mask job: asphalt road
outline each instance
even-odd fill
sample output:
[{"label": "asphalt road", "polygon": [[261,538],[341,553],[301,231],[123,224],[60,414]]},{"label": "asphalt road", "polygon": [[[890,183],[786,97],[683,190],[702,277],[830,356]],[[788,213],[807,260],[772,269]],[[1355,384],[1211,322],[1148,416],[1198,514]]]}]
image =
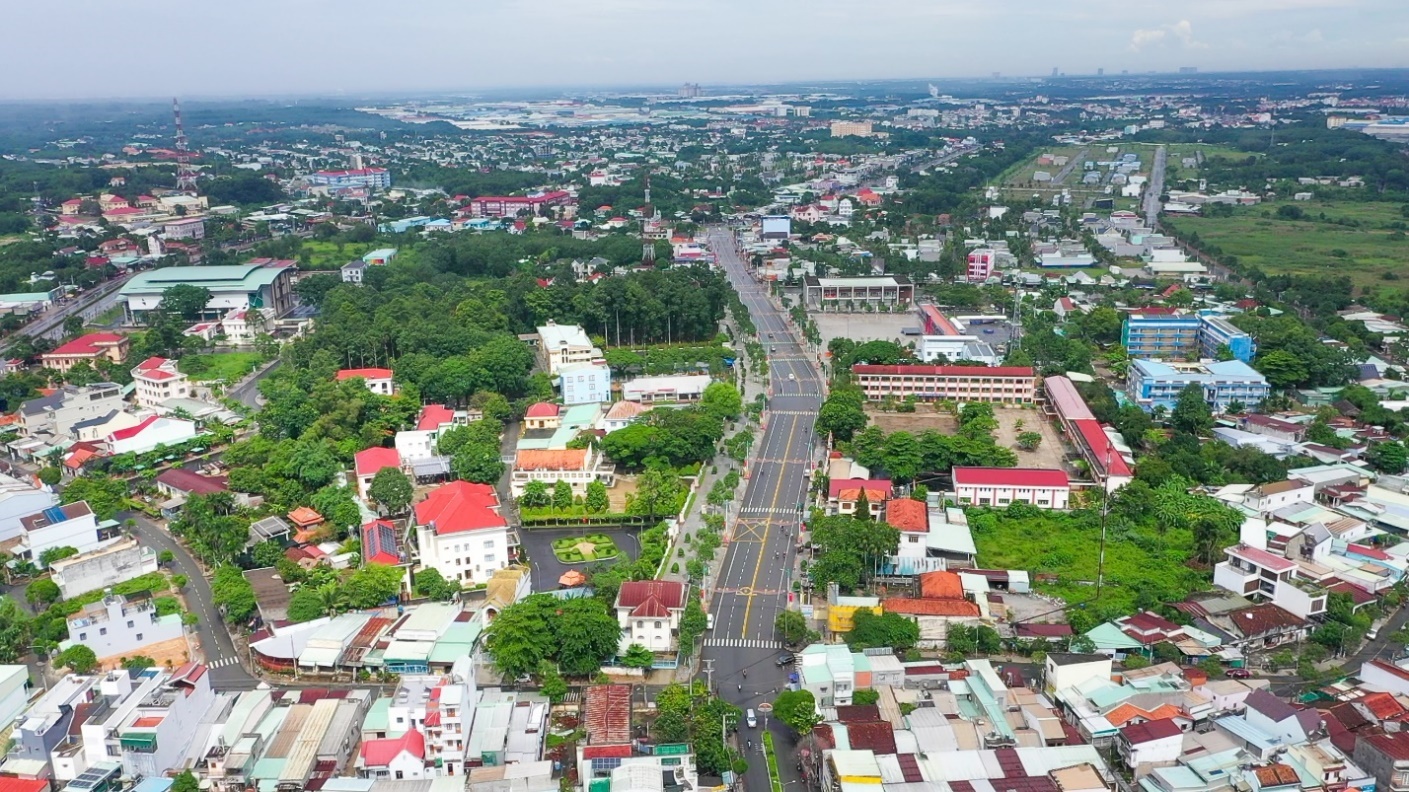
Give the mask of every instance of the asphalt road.
[{"label": "asphalt road", "polygon": [[1158,218],[1161,207],[1160,196],[1163,192],[1166,166],[1167,150],[1165,146],[1158,146],[1155,151],[1153,162],[1143,201],[1143,209],[1147,226],[1153,229],[1158,227]]},{"label": "asphalt road", "polygon": [[203,660],[210,668],[213,688],[220,691],[254,689],[258,681],[245,670],[227,629],[214,604],[209,581],[189,553],[164,529],[139,512],[118,514],[120,519],[132,518],[136,524],[134,531],[140,542],[160,553],[163,549],[172,551],[174,558],[171,567],[174,572],[185,575],[189,579],[184,593],[188,607],[199,618],[195,627],[204,655]]},{"label": "asphalt road", "polygon": [[235,387],[229,392],[228,396],[238,401],[252,410],[257,411],[261,408],[258,386],[261,381],[281,365],[282,361],[276,358],[265,368]]},{"label": "asphalt road", "polygon": [[71,315],[80,314],[86,319],[92,319],[116,303],[118,290],[132,276],[128,273],[98,285],[74,299],[50,309],[13,333],[0,347],[8,347],[22,335],[37,338],[50,337],[59,338],[62,334],[63,321]]},{"label": "asphalt road", "polygon": [[[770,701],[786,686],[790,668],[774,665],[784,648],[773,632],[776,615],[787,608],[800,518],[798,503],[805,501],[809,466],[814,444],[814,419],[822,401],[822,383],[811,361],[790,331],[790,320],[768,301],[765,289],[751,278],[728,230],[716,227],[709,232],[710,245],[757,326],[760,342],[774,347],[769,359],[771,377],[767,421],[739,508],[738,516],[710,602],[715,626],[705,637],[702,659],[712,661],[714,685],[723,697],[745,710]],[[754,743],[744,783],[751,790],[769,789],[766,766],[761,754],[763,714],[758,712],[759,728],[739,727],[739,744]],[[783,781],[797,780],[789,730],[770,719]]]}]

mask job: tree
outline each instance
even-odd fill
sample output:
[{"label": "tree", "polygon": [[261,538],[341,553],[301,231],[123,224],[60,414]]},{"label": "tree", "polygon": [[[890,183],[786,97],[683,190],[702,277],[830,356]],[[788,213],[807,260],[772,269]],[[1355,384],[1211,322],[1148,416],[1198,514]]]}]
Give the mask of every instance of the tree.
[{"label": "tree", "polygon": [[175,555],[173,551],[168,549],[163,549],[158,554],[158,563],[162,565],[168,565],[174,562],[175,558]]},{"label": "tree", "polygon": [[628,512],[647,516],[652,519],[658,516],[672,514],[680,508],[680,500],[683,496],[684,489],[679,477],[675,472],[666,466],[653,465],[645,470],[637,479],[637,489],[628,506]]},{"label": "tree", "polygon": [[520,602],[504,608],[486,629],[486,648],[496,669],[506,677],[517,678],[531,673],[556,653],[556,641],[553,628],[549,621],[551,603],[547,603],[536,597],[530,597]]},{"label": "tree", "polygon": [[83,644],[75,644],[57,655],[53,661],[56,666],[69,668],[73,674],[84,675],[94,670],[98,664],[98,659],[93,649]]},{"label": "tree", "polygon": [[1170,415],[1170,425],[1175,431],[1197,437],[1210,431],[1213,426],[1213,418],[1211,410],[1205,399],[1203,387],[1196,383],[1191,383],[1182,390]]},{"label": "tree", "polygon": [[573,501],[573,493],[571,485],[566,480],[559,480],[554,485],[552,497],[552,506],[557,510],[562,511],[571,508]]},{"label": "tree", "polygon": [[65,486],[60,495],[61,502],[65,504],[85,501],[99,520],[112,519],[125,505],[129,490],[127,483],[118,479],[95,473],[86,473],[73,479]]},{"label": "tree", "polygon": [[655,660],[654,654],[641,644],[632,643],[628,648],[626,652],[621,658],[622,664],[629,668],[636,668],[648,671],[654,664]]},{"label": "tree", "polygon": [[809,690],[785,690],[773,701],[773,715],[800,736],[811,732],[812,728],[822,721],[817,711],[814,695]]},{"label": "tree", "polygon": [[869,648],[889,648],[902,651],[914,647],[919,641],[919,628],[917,623],[899,614],[891,613],[878,614],[868,608],[860,608],[854,614],[854,625],[852,630],[846,634],[846,642],[854,652]]},{"label": "tree", "polygon": [[552,496],[546,482],[539,480],[531,480],[525,484],[522,494],[519,499],[519,505],[524,508],[542,508],[552,504]]},{"label": "tree", "polygon": [[855,433],[866,427],[869,419],[864,410],[865,397],[861,389],[851,386],[836,387],[829,395],[819,410],[815,424],[817,433],[822,436],[831,435],[836,441],[843,442],[850,441]]},{"label": "tree", "polygon": [[278,540],[265,540],[255,545],[251,552],[251,559],[257,568],[274,567],[280,559],[285,558],[284,549]]},{"label": "tree", "polygon": [[1366,461],[1377,471],[1393,475],[1403,472],[1409,461],[1409,451],[1403,443],[1396,441],[1386,441],[1373,444],[1367,449],[1365,456]]},{"label": "tree", "polygon": [[51,465],[43,468],[38,472],[38,477],[41,483],[51,487],[58,484],[62,479],[62,471],[58,468]]},{"label": "tree", "polygon": [[708,625],[707,617],[697,596],[690,596],[681,618],[681,624],[679,630],[679,644],[683,655],[688,656],[693,654],[695,641],[704,633]]},{"label": "tree", "polygon": [[843,515],[816,519],[812,527],[812,543],[818,550],[817,559],[809,569],[809,574],[814,584],[820,587],[835,581],[843,590],[853,590],[869,579],[880,559],[895,553],[899,543],[899,530],[885,523],[872,523]]},{"label": "tree", "polygon": [[572,599],[559,606],[560,617],[556,631],[558,645],[557,660],[564,673],[576,676],[588,676],[596,673],[604,662],[617,653],[621,631],[615,615],[608,610],[608,605],[599,597]]},{"label": "tree", "polygon": [[305,584],[297,589],[290,598],[287,610],[287,615],[290,621],[297,623],[305,622],[320,618],[327,612],[322,598],[317,587]]},{"label": "tree", "polygon": [[610,505],[606,486],[600,481],[594,480],[587,485],[584,505],[587,512],[591,514],[605,513]]},{"label": "tree", "polygon": [[1298,354],[1284,349],[1273,349],[1258,356],[1254,362],[1254,368],[1266,377],[1269,384],[1275,388],[1283,389],[1297,386],[1309,380],[1311,376],[1309,369]]},{"label": "tree", "polygon": [[545,663],[539,672],[540,692],[549,699],[552,704],[560,703],[566,696],[568,692],[568,685],[556,668],[551,663]]},{"label": "tree", "polygon": [[252,585],[246,580],[237,567],[228,564],[224,564],[217,567],[213,576],[211,588],[214,603],[224,610],[226,621],[238,624],[248,620],[256,613],[257,605]]},{"label": "tree", "polygon": [[157,664],[154,659],[148,656],[140,655],[123,658],[121,662],[123,668],[130,671],[139,671],[153,667]]},{"label": "tree", "polygon": [[193,773],[189,770],[185,770],[174,778],[169,792],[199,792],[199,782]]},{"label": "tree", "polygon": [[362,566],[348,577],[340,589],[349,608],[360,610],[384,605],[399,597],[404,572],[400,567],[373,563]]},{"label": "tree", "polygon": [[734,385],[726,382],[713,382],[705,388],[701,396],[700,405],[707,411],[724,420],[733,420],[738,418],[742,411],[742,398]]},{"label": "tree", "polygon": [[39,564],[41,568],[47,568],[53,562],[69,558],[78,554],[78,550],[71,546],[64,546],[50,548],[42,551],[39,557]]},{"label": "tree", "polygon": [[452,596],[460,591],[460,586],[456,583],[446,580],[438,569],[427,567],[416,572],[414,576],[414,583],[416,591],[423,596],[440,601],[450,600]]},{"label": "tree", "polygon": [[413,495],[413,489],[410,479],[398,469],[387,466],[375,474],[368,488],[368,496],[391,515],[398,515],[406,512],[410,505]]},{"label": "tree", "polygon": [[910,482],[921,471],[924,460],[918,440],[910,432],[898,431],[890,434],[886,439],[882,453],[883,465],[891,475],[892,479],[903,482]]},{"label": "tree", "polygon": [[25,589],[25,598],[32,605],[45,607],[61,598],[61,588],[50,579],[45,578],[30,583]]},{"label": "tree", "polygon": [[205,287],[184,283],[180,283],[164,289],[157,311],[162,313],[178,316],[183,320],[192,321],[199,319],[212,297],[211,291]]},{"label": "tree", "polygon": [[1031,451],[1039,447],[1043,439],[1041,433],[1034,431],[1027,431],[1019,434],[1016,439],[1019,446],[1024,450]]},{"label": "tree", "polygon": [[775,631],[780,639],[787,645],[796,645],[802,643],[805,639],[809,630],[806,618],[800,612],[791,610],[784,610],[779,612],[775,619]]}]

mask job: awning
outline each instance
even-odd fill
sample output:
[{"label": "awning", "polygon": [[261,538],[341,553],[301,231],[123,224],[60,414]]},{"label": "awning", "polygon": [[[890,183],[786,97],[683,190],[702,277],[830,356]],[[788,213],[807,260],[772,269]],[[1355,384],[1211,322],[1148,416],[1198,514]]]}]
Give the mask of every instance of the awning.
[{"label": "awning", "polygon": [[151,733],[142,732],[140,733],[130,733],[122,734],[119,741],[122,748],[148,752],[154,751],[156,747],[156,733]]}]

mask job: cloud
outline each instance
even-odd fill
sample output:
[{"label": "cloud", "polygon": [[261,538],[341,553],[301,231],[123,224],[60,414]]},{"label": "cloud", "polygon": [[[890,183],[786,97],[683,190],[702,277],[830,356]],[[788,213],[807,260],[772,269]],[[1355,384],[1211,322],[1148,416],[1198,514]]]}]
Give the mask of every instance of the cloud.
[{"label": "cloud", "polygon": [[1172,38],[1178,41],[1184,49],[1207,49],[1208,45],[1195,39],[1192,28],[1192,23],[1185,19],[1172,24],[1167,24],[1157,28],[1146,28],[1138,29],[1131,35],[1130,50],[1138,52],[1150,45],[1163,45],[1167,39]]}]

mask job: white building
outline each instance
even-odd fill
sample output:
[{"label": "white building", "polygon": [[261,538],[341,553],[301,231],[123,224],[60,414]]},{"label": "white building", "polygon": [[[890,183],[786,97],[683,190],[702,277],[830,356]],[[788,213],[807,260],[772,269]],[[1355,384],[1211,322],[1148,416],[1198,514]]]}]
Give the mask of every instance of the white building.
[{"label": "white building", "polygon": [[421,567],[437,569],[445,579],[466,585],[485,584],[495,572],[510,564],[517,556],[518,537],[499,512],[500,504],[492,486],[455,480],[438,488],[415,506],[416,537]]},{"label": "white building", "polygon": [[1070,483],[1065,471],[1052,469],[956,467],[952,470],[956,502],[962,506],[969,505],[1003,507],[1015,502],[1026,503],[1040,508],[1067,509],[1070,495]]},{"label": "white building", "polygon": [[181,613],[158,616],[154,602],[150,600],[128,601],[124,596],[111,594],[89,605],[68,620],[70,639],[60,645],[63,650],[74,644],[82,644],[91,648],[100,660],[106,658],[130,657],[141,653],[141,648],[154,644],[184,637]]},{"label": "white building", "polygon": [[1184,733],[1173,719],[1164,718],[1125,726],[1120,729],[1119,751],[1123,761],[1135,774],[1137,778],[1155,768],[1175,765],[1182,754]]},{"label": "white building", "polygon": [[24,530],[22,518],[49,508],[58,504],[57,496],[11,476],[0,473],[0,542],[4,542],[21,534]]},{"label": "white building", "polygon": [[38,565],[44,552],[53,549],[71,547],[82,553],[94,551],[114,542],[121,536],[119,526],[111,520],[101,526],[85,500],[65,505],[49,507],[37,513],[25,516],[20,521],[25,532],[13,552],[16,557],[27,559]]},{"label": "white building", "polygon": [[537,328],[540,341],[539,351],[551,376],[557,376],[563,366],[575,363],[587,363],[602,357],[602,351],[594,346],[583,328],[576,325],[558,325],[553,320],[549,320],[548,324]]},{"label": "white building", "polygon": [[597,424],[597,428],[608,434],[630,425],[651,409],[635,402],[625,401],[619,401],[612,404],[610,408],[605,412]]},{"label": "white building", "polygon": [[355,260],[343,265],[340,269],[341,279],[343,283],[358,285],[363,284],[364,276],[368,264],[360,260]]},{"label": "white building", "polygon": [[142,575],[157,571],[159,565],[156,553],[149,547],[139,544],[136,539],[129,538],[120,540],[95,550],[52,562],[49,567],[52,579],[60,588],[63,599],[69,599],[88,592],[107,588]]},{"label": "white building", "polygon": [[368,390],[375,394],[390,396],[394,394],[395,390],[394,375],[391,369],[375,367],[371,368],[345,369],[336,372],[335,379],[340,382],[352,379],[361,379]]},{"label": "white building", "polygon": [[381,470],[388,468],[401,471],[402,461],[396,449],[381,447],[374,447],[361,451],[354,455],[354,463],[356,482],[356,489],[359,497],[368,502],[370,498],[368,491],[372,481]]},{"label": "white building", "polygon": [[1077,686],[1092,680],[1108,680],[1111,674],[1113,662],[1111,657],[1101,654],[1048,653],[1044,661],[1044,690],[1049,696],[1058,691]]},{"label": "white building", "polygon": [[623,582],[620,587],[615,605],[616,614],[622,631],[619,652],[624,654],[631,645],[638,644],[655,653],[674,652],[677,647],[676,635],[685,606],[687,591],[683,583],[676,581],[650,580]]},{"label": "white building", "polygon": [[171,672],[159,674],[163,682],[140,699],[121,721],[113,736],[106,740],[108,750],[117,749],[126,775],[133,777],[157,778],[171,768],[183,766],[209,712],[217,702],[206,666],[188,662]]},{"label": "white building", "polygon": [[624,400],[648,404],[665,402],[670,403],[687,403],[700,401],[704,391],[712,381],[710,375],[684,375],[639,377],[622,384],[622,396]]},{"label": "white building", "polygon": [[564,480],[570,484],[575,495],[585,495],[587,486],[593,481],[602,481],[608,488],[614,485],[614,466],[604,463],[601,453],[591,448],[579,449],[521,449],[517,451],[511,475],[511,491],[515,498],[520,497],[526,484],[531,481],[542,481],[550,486]]},{"label": "white building", "polygon": [[262,334],[267,333],[267,325],[273,312],[266,308],[250,308],[230,311],[220,321],[219,326],[227,341],[233,344],[251,344]]},{"label": "white building", "polygon": [[128,453],[142,454],[155,449],[159,446],[173,446],[196,438],[199,434],[193,421],[163,416],[152,415],[133,426],[113,432],[105,439],[110,451],[113,455]]},{"label": "white building", "polygon": [[559,385],[564,405],[569,406],[583,404],[608,402],[612,400],[610,368],[604,360],[598,359],[589,362],[581,363],[572,363],[561,366],[559,370]]},{"label": "white building", "polygon": [[[438,675],[403,675],[388,708],[388,729],[393,734],[405,730],[421,732],[424,738],[421,753],[430,776],[465,776],[465,755],[469,740],[469,726],[473,719],[476,694],[473,680],[467,680],[469,664],[467,660],[464,674]],[[415,748],[404,743],[400,745],[374,745],[362,754],[358,769],[363,777],[396,777],[396,770],[408,771],[407,753],[414,757]]]},{"label": "white building", "polygon": [[176,361],[159,357],[151,357],[138,364],[131,372],[135,386],[135,402],[139,407],[155,409],[168,399],[189,397],[192,393],[190,384],[186,375],[178,370]]},{"label": "white building", "polygon": [[1325,613],[1329,595],[1326,589],[1311,581],[1296,576],[1300,568],[1296,562],[1259,548],[1241,544],[1225,548],[1226,559],[1214,567],[1214,584],[1237,595],[1266,600],[1303,620]]},{"label": "white building", "polygon": [[356,765],[359,777],[377,779],[416,780],[434,778],[437,774],[433,763],[427,762],[426,738],[419,729],[410,729],[398,737],[392,738],[367,740],[362,743]]},{"label": "white building", "polygon": [[447,431],[455,427],[468,425],[471,420],[477,420],[482,416],[477,410],[473,416],[466,410],[456,410],[440,405],[426,405],[421,410],[415,429],[398,431],[395,438],[395,448],[403,463],[432,459],[438,456],[437,448],[440,437]]},{"label": "white building", "polygon": [[39,434],[66,435],[71,432],[73,424],[117,411],[121,411],[125,405],[121,387],[113,383],[96,383],[86,386],[66,386],[47,396],[38,397],[22,403],[19,413],[19,433],[27,437]]}]

